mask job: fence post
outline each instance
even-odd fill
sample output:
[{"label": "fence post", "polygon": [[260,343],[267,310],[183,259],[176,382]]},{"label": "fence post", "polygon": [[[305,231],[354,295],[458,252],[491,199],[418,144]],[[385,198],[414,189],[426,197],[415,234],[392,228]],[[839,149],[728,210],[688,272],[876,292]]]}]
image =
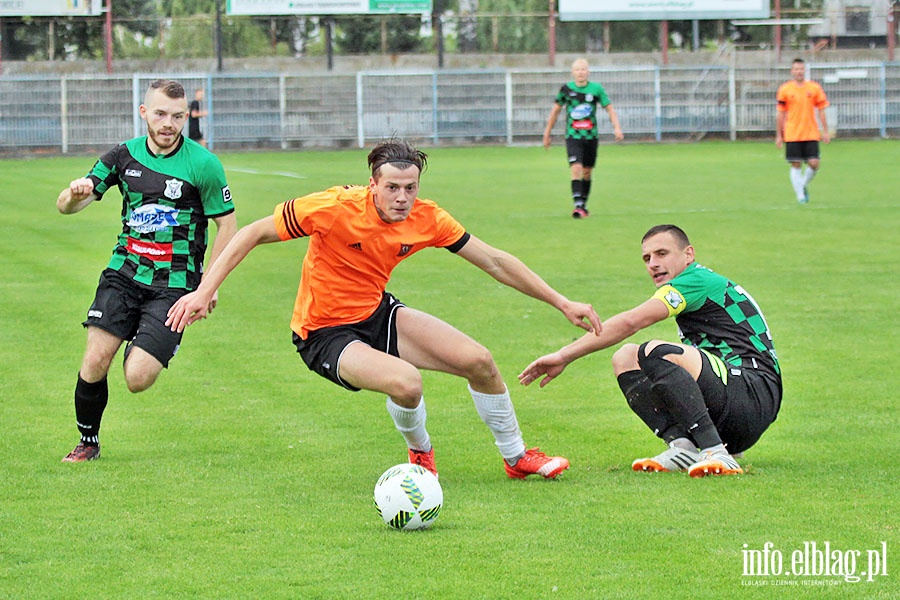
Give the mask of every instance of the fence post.
[{"label": "fence post", "polygon": [[655,111],[656,131],[655,140],[660,142],[662,138],[662,116],[661,93],[661,74],[660,67],[654,67],[654,103]]},{"label": "fence post", "polygon": [[731,65],[728,70],[729,96],[729,121],[730,141],[736,141],[737,116],[736,95],[736,78],[734,65]]},{"label": "fence post", "polygon": [[880,135],[882,139],[888,138],[887,125],[887,64],[882,62],[879,69],[880,75],[880,122]]},{"label": "fence post", "polygon": [[511,72],[508,69],[505,74],[505,81],[506,119],[507,145],[512,145],[513,141],[513,99],[512,76]]},{"label": "fence post", "polygon": [[359,148],[365,148],[365,137],[364,114],[363,108],[364,104],[364,98],[362,80],[363,82],[363,72],[357,72],[356,77],[356,90],[357,112],[357,142]]},{"label": "fence post", "polygon": [[63,75],[60,80],[60,111],[61,133],[61,150],[64,155],[68,152],[68,124],[67,79],[66,75]]}]

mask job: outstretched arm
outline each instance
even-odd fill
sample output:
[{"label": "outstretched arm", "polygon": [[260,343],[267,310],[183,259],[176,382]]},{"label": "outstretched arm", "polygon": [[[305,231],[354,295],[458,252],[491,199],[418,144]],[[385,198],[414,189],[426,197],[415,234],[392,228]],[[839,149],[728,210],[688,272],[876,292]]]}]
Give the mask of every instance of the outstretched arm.
[{"label": "outstretched arm", "polygon": [[58,196],[57,203],[57,208],[60,213],[65,214],[71,214],[79,212],[96,199],[94,192],[94,182],[89,178],[85,177],[71,181],[69,186],[63,189]]},{"label": "outstretched arm", "polygon": [[536,359],[517,376],[521,384],[528,385],[543,376],[539,387],[543,387],[563,372],[566,366],[575,360],[590,353],[615,345],[641,330],[668,317],[668,311],[663,302],[655,298],[651,298],[635,308],[613,316],[605,321],[603,331],[598,335],[587,334],[555,352]]},{"label": "outstretched arm", "polygon": [[602,327],[599,317],[591,305],[571,301],[555,290],[517,258],[508,253],[493,247],[472,236],[458,254],[499,281],[529,296],[545,302],[561,311],[571,323],[596,335],[600,333]]},{"label": "outstretched arm", "polygon": [[[230,241],[234,236],[237,230],[237,222],[234,212],[230,214],[218,217],[212,219],[216,226],[216,233],[207,268],[208,269],[212,267],[219,256]],[[213,295],[208,306],[208,312],[212,312],[217,305],[218,295],[216,290]]]},{"label": "outstretched arm", "polygon": [[174,331],[181,332],[187,326],[206,317],[210,303],[216,291],[227,276],[257,245],[279,241],[273,217],[269,216],[241,228],[216,258],[210,268],[204,275],[200,285],[197,289],[181,297],[169,310],[166,324]]}]

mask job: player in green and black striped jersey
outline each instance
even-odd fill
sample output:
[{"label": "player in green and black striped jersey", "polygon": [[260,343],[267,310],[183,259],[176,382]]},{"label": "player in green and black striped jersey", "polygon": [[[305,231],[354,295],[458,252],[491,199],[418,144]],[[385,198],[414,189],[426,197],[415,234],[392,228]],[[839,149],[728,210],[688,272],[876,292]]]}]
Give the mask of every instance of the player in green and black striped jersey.
[{"label": "player in green and black striped jersey", "polygon": [[599,133],[597,116],[599,107],[605,109],[613,127],[616,141],[624,139],[617,115],[602,85],[589,81],[589,65],[585,59],[577,59],[572,66],[573,81],[564,84],[559,90],[544,131],[543,144],[545,148],[549,148],[551,141],[551,131],[564,107],[566,114],[566,141],[567,155],[571,173],[571,190],[574,206],[572,217],[583,218],[590,215],[586,207],[591,188],[592,172],[596,162]]},{"label": "player in green and black striped jersey", "polygon": [[[99,426],[108,398],[107,375],[112,361],[121,344],[127,341],[123,373],[130,392],[140,392],[150,387],[176,352],[182,336],[165,327],[166,312],[179,297],[199,286],[208,242],[208,221],[216,223],[216,237],[209,259],[212,263],[237,231],[233,203],[221,163],[211,152],[181,135],[188,109],[183,87],[175,81],[157,80],[149,88],[139,112],[147,124],[147,135],[121,143],[100,157],[86,177],[72,181],[59,195],[56,206],[63,215],[79,212],[95,201],[99,201],[110,188],[117,187],[122,197],[121,230],[107,268],[103,272],[84,325],[87,329],[87,346],[75,389],[76,422],[83,439],[63,461],[74,463],[99,457]],[[209,309],[218,301],[214,296]]]},{"label": "player in green and black striped jersey", "polygon": [[659,455],[634,461],[631,467],[637,471],[687,471],[693,477],[744,472],[733,456],[753,446],[778,415],[782,394],[781,370],[766,320],[753,298],[739,285],[694,261],[694,250],[683,230],[673,225],[661,225],[650,229],[642,240],[643,259],[658,291],[650,299],[634,308],[605,320],[601,336],[585,336],[554,353],[535,360],[518,377],[526,385],[543,376],[541,387],[560,374],[569,363],[587,354],[616,344],[645,328],[674,315],[683,344],[653,340],[640,344],[626,343],[613,356],[614,373],[631,409],[670,447]]}]

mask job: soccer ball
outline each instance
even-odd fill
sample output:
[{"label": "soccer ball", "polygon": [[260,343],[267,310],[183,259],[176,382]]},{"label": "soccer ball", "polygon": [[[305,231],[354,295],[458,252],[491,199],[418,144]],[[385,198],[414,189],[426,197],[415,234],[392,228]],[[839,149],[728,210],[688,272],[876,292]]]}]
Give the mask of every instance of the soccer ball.
[{"label": "soccer ball", "polygon": [[403,463],[390,468],[381,475],[374,488],[374,506],[379,515],[388,526],[401,530],[415,530],[429,527],[437,519],[443,503],[443,492],[437,477],[422,466],[408,463]]}]

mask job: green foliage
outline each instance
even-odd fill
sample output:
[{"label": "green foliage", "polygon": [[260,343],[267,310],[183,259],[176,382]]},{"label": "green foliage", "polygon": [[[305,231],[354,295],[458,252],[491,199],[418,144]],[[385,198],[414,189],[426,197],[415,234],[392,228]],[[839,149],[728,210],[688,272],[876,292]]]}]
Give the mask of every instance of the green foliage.
[{"label": "green foliage", "polygon": [[[447,505],[433,529],[408,535],[385,528],[370,505],[377,475],[407,455],[377,393],[348,393],[309,372],[296,355],[288,328],[305,241],[271,244],[255,249],[222,286],[216,313],[187,331],[180,353],[153,388],[137,396],[124,389],[120,355],[110,375],[110,403],[102,426],[103,456],[93,463],[69,466],[58,461],[77,441],[71,397],[86,335],[80,325],[119,227],[116,193],[74,216],[57,215],[53,202],[62,187],[89,168],[94,156],[0,161],[0,186],[9,191],[0,220],[5,281],[0,306],[3,486],[0,520],[0,598],[63,599],[86,589],[99,598],[474,599],[839,598],[891,599],[900,596],[894,560],[900,545],[896,475],[898,358],[891,346],[896,325],[896,264],[890,254],[900,222],[895,169],[899,141],[837,141],[825,146],[809,206],[795,203],[782,151],[769,142],[603,145],[594,175],[590,219],[571,220],[567,167],[563,148],[431,148],[421,194],[439,202],[482,240],[514,253],[571,299],[591,301],[604,318],[643,301],[654,291],[640,259],[640,236],[653,224],[674,221],[688,230],[701,262],[743,283],[765,310],[785,372],[785,400],[778,420],[743,460],[745,476],[692,480],[685,475],[632,473],[630,463],[663,447],[627,408],[610,370],[611,349],[582,358],[546,388],[518,386],[515,376],[529,361],[581,335],[555,309],[511,290],[447,251],[424,250],[397,268],[390,289],[409,305],[430,312],[465,331],[490,349],[509,386],[527,443],[570,457],[573,467],[558,481],[510,481],[460,379],[425,372],[425,398]],[[274,203],[331,185],[367,182],[364,149],[341,152],[221,154],[242,225],[271,214]],[[789,557],[806,542],[863,552],[856,570],[865,570],[866,551],[887,544],[888,576],[851,584],[838,577],[742,577],[745,548],[761,550],[768,541]],[[676,339],[676,325],[668,320],[634,338]]]},{"label": "green foliage", "polygon": [[367,15],[365,16],[348,16],[335,18],[335,47],[339,52],[350,54],[413,52],[423,49],[423,41],[421,34],[422,17],[418,15]]}]

